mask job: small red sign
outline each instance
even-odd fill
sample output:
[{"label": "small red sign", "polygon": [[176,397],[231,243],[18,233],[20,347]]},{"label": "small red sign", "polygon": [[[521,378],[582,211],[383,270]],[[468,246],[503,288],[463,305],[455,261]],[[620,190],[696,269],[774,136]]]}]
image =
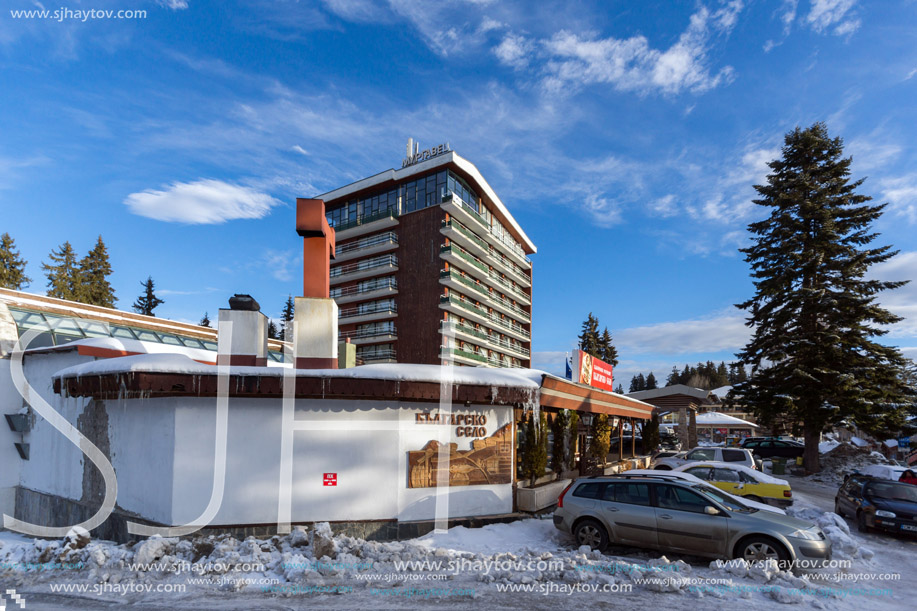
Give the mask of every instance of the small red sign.
[{"label": "small red sign", "polygon": [[581,350],[576,350],[574,353],[574,381],[608,391],[613,391],[613,369],[611,365],[588,354]]},{"label": "small red sign", "polygon": [[337,473],[323,473],[323,486],[337,486]]}]

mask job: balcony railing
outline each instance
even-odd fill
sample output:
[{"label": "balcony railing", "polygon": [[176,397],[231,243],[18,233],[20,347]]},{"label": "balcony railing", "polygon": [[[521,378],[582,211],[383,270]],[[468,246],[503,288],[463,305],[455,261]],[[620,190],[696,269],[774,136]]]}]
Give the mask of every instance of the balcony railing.
[{"label": "balcony railing", "polygon": [[396,360],[396,350],[392,348],[390,349],[362,352],[363,353],[358,352],[357,357],[358,361],[362,361],[364,363],[368,363],[378,361],[383,361]]},{"label": "balcony railing", "polygon": [[489,274],[491,269],[479,259],[466,251],[455,243],[441,246],[441,252],[444,253],[450,252],[454,255],[468,262],[484,272]]},{"label": "balcony railing", "polygon": [[440,274],[440,278],[450,278],[478,292],[487,298],[491,298],[491,294],[488,288],[480,282],[451,270],[441,270]]},{"label": "balcony railing", "polygon": [[392,303],[384,302],[380,303],[374,302],[370,302],[355,307],[339,309],[339,319],[351,318],[356,317],[379,313],[397,313],[397,303]]},{"label": "balcony railing", "polygon": [[456,348],[446,348],[442,348],[442,353],[448,355],[453,355],[462,357],[484,363],[488,363],[488,357],[479,354]]},{"label": "balcony railing", "polygon": [[368,293],[384,289],[388,289],[397,290],[397,279],[393,276],[380,278],[378,282],[372,282],[362,283],[347,287],[338,287],[330,289],[330,298],[335,298],[344,297]]},{"label": "balcony railing", "polygon": [[335,255],[338,256],[348,253],[384,244],[398,244],[397,234],[393,232],[387,232],[381,234],[373,235],[369,237],[345,244],[337,246],[335,250]]},{"label": "balcony railing", "polygon": [[451,201],[456,205],[460,207],[475,220],[483,226],[483,228],[488,229],[489,225],[486,219],[469,204],[463,200],[456,194],[447,188],[444,187],[441,192],[441,201],[446,202]]},{"label": "balcony railing", "polygon": [[489,273],[489,278],[493,280],[508,291],[521,298],[531,302],[531,296],[523,291],[517,286],[513,284],[492,270]]},{"label": "balcony railing", "polygon": [[504,328],[509,329],[527,338],[531,337],[530,332],[514,321],[506,320],[494,315],[466,300],[459,297],[455,294],[441,296],[440,303],[450,303],[471,311]]},{"label": "balcony railing", "polygon": [[498,234],[492,230],[490,223],[467,203],[451,191],[444,189],[442,196],[442,201],[447,202],[451,196],[451,201],[460,207],[470,216],[481,224],[483,229],[491,236],[502,245],[509,249],[515,254],[531,265],[531,262],[519,244],[512,238],[508,236]]},{"label": "balcony railing", "polygon": [[441,223],[441,227],[446,228],[452,228],[471,240],[487,252],[491,247],[481,238],[472,231],[457,221],[453,220],[448,221],[444,220]]},{"label": "balcony railing", "polygon": [[360,329],[349,331],[339,331],[339,339],[343,340],[348,338],[352,340],[367,339],[365,338],[388,336],[397,337],[397,328],[393,325],[388,327],[364,329]]},{"label": "balcony railing", "polygon": [[331,268],[329,277],[333,278],[355,272],[364,271],[378,267],[389,266],[396,267],[398,263],[397,255],[388,254],[343,265]]},{"label": "balcony railing", "polygon": [[340,223],[334,226],[335,231],[339,233],[344,231],[361,225],[365,225],[376,221],[388,218],[397,218],[398,215],[396,209],[388,209],[372,214],[359,216],[352,220]]},{"label": "balcony railing", "polygon": [[442,328],[450,328],[456,333],[462,333],[487,342],[494,346],[513,351],[518,354],[522,354],[529,358],[531,351],[520,344],[513,343],[492,333],[482,331],[456,321],[443,321]]},{"label": "balcony railing", "polygon": [[453,321],[444,321],[442,325],[445,328],[451,328],[456,333],[462,333],[483,340],[490,340],[490,335],[472,327]]}]

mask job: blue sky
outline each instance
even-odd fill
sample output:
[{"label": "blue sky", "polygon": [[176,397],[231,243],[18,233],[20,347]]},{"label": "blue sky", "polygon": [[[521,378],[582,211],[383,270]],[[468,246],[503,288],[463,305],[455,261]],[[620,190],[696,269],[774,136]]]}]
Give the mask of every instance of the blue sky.
[{"label": "blue sky", "polygon": [[[626,384],[636,371],[664,376],[673,364],[729,360],[748,338],[742,313],[731,306],[752,294],[747,266],[736,250],[747,241],[746,225],[761,215],[750,202],[789,129],[821,121],[845,140],[856,177],[868,177],[861,191],[890,204],[876,229],[902,253],[873,273],[888,279],[917,279],[917,3],[845,0],[653,2],[509,2],[462,0],[369,2],[362,0],[215,2],[196,0],[64,0],[59,6],[21,0],[0,0],[0,231],[9,231],[28,260],[33,292],[44,292],[40,261],[67,239],[82,255],[101,233],[110,249],[119,308],[128,309],[150,274],[166,302],[157,315],[195,322],[208,310],[212,317],[233,292],[249,292],[276,318],[286,296],[300,290],[301,259],[293,222],[295,197],[315,195],[399,164],[408,136],[427,146],[446,141],[476,164],[539,248],[535,261],[534,365],[558,372],[589,310],[611,329],[621,356],[615,379]],[[917,358],[917,282],[882,297],[886,306],[907,317],[886,340]],[[146,10],[141,19],[15,19],[9,10]]]}]

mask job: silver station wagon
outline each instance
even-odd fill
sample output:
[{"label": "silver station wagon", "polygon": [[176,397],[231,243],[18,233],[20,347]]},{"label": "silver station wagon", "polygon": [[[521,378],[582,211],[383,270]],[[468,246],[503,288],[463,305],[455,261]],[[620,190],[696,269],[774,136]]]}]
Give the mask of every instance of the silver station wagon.
[{"label": "silver station wagon", "polygon": [[629,546],[715,558],[743,558],[750,562],[774,559],[782,569],[817,568],[831,558],[831,545],[820,528],[810,523],[788,516],[749,507],[737,499],[705,483],[693,482],[664,474],[630,475],[624,474],[576,479],[561,495],[553,517],[556,528],[573,535],[578,544],[601,550],[610,544]]}]

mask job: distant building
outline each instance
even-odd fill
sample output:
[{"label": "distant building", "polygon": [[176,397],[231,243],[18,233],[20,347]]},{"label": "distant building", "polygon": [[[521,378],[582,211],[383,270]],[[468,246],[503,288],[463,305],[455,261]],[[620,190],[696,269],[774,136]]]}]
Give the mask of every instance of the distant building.
[{"label": "distant building", "polygon": [[335,228],[337,244],[330,271],[331,295],[339,306],[339,338],[348,339],[357,346],[358,363],[392,362],[438,364],[448,359],[456,364],[491,367],[531,367],[532,265],[528,257],[537,249],[475,166],[444,145],[420,152],[411,142],[402,168],[388,170],[316,197],[325,201],[328,221]]}]

